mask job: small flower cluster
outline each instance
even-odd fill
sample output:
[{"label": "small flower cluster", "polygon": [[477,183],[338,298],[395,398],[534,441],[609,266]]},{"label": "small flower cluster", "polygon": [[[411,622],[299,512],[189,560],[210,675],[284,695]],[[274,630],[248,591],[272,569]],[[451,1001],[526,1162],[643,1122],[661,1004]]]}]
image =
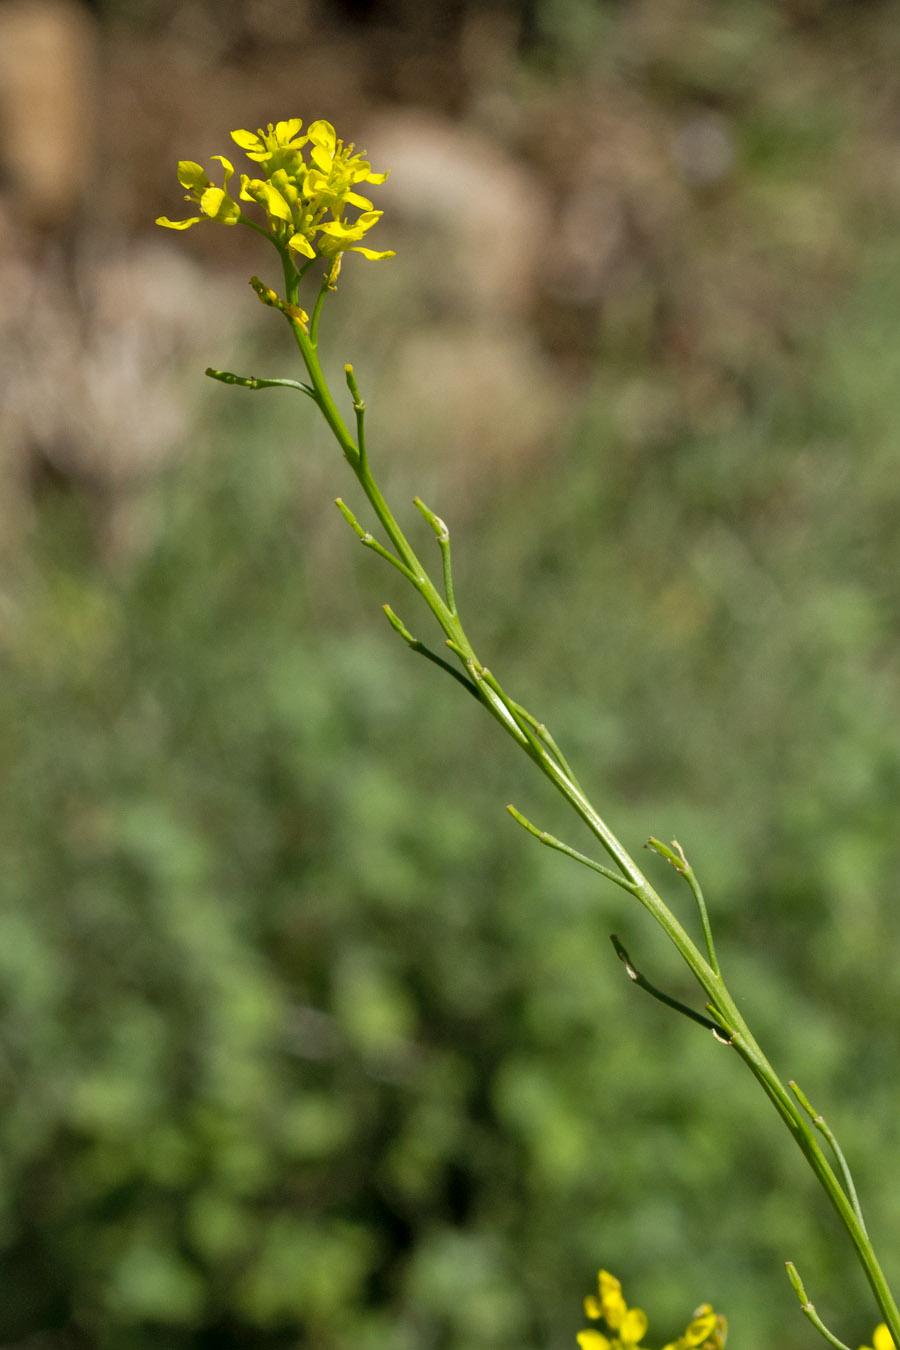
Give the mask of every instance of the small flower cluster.
[{"label": "small flower cluster", "polygon": [[[598,1293],[587,1297],[584,1302],[585,1312],[589,1319],[603,1322],[609,1335],[593,1328],[578,1333],[577,1340],[581,1350],[636,1350],[647,1331],[648,1321],[645,1313],[637,1308],[628,1308],[623,1295],[620,1281],[604,1269],[598,1273]],[[703,1304],[695,1310],[691,1321],[682,1336],[665,1347],[665,1350],[723,1350],[727,1331],[725,1317],[715,1314],[710,1304]],[[892,1347],[876,1345],[875,1350],[892,1350]]]},{"label": "small flower cluster", "polygon": [[[296,117],[254,132],[239,129],[231,133],[232,139],[260,169],[261,178],[242,173],[239,200],[261,205],[267,218],[268,233],[279,248],[289,250],[296,263],[321,256],[332,263],[332,277],[339,271],[341,253],[352,250],[371,260],[395,256],[392,251],[377,252],[359,243],[383,213],[355,190],[359,183],[383,184],[388,173],[374,173],[369,162],[337,138],[332,124],[321,120],[311,123],[301,136],[302,120]],[[189,202],[197,203],[202,214],[176,221],[161,216],[156,223],[168,228],[184,230],[206,218],[230,225],[241,222],[251,224],[227,189],[235,170],[225,156],[212,156],[224,169],[223,187],[216,187],[200,164],[187,160],[179,161],[177,175]],[[360,208],[361,213],[353,222],[345,219],[346,207]],[[309,145],[309,162],[303,155]]]}]

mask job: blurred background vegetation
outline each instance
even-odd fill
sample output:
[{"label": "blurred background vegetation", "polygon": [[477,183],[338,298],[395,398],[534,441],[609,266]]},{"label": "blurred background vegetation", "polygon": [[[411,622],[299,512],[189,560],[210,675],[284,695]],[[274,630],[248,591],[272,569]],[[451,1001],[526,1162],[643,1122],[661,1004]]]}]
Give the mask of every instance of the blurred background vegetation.
[{"label": "blurred background vegetation", "polygon": [[[726,1311],[735,1348],[811,1344],[782,1265],[795,1259],[822,1314],[851,1345],[869,1340],[876,1313],[844,1239],[756,1085],[721,1045],[631,988],[607,941],[615,930],[653,979],[695,1000],[673,954],[624,896],[528,840],[503,814],[507,800],[578,846],[586,844],[547,787],[458,688],[409,654],[378,613],[389,600],[417,634],[428,630],[394,576],[356,546],[330,499],[352,495],[334,446],[302,400],[206,386],[204,365],[291,376],[290,342],[244,283],[273,264],[245,233],[209,227],[163,238],[152,217],[179,212],[174,160],[228,151],[227,130],[285,116],[327,117],[391,173],[375,247],[397,247],[392,263],[349,262],[323,324],[330,368],[352,359],[369,402],[373,455],[394,502],[420,494],[452,524],[462,610],[483,659],[558,735],[607,818],[633,851],[651,833],[681,840],[704,883],[732,987],[782,1074],[797,1078],[845,1142],[888,1275],[900,1283],[897,882],[900,859],[900,6],[892,0],[460,0],[433,6],[410,0],[7,0],[0,10],[0,355],[3,371],[0,983],[0,1344],[20,1350],[188,1350],[226,1346],[438,1350],[571,1347],[597,1266],[609,1266],[651,1318],[651,1345],[675,1336],[701,1298]],[[648,856],[649,872],[688,916],[673,873]]]}]

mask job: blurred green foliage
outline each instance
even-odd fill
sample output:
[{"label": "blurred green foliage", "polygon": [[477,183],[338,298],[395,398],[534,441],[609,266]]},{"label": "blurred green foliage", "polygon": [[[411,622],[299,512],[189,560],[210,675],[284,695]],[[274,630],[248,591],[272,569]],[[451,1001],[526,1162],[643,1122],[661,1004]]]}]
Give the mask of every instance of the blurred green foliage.
[{"label": "blurred green foliage", "polygon": [[[240,1345],[393,1350],[570,1347],[598,1264],[617,1271],[663,1344],[702,1298],[728,1313],[734,1346],[810,1343],[781,1263],[794,1258],[822,1315],[853,1344],[869,1338],[874,1313],[843,1239],[756,1086],[724,1048],[631,989],[607,941],[615,930],[651,977],[691,999],[671,952],[623,896],[528,840],[503,814],[507,799],[577,846],[585,843],[547,788],[456,686],[410,655],[377,613],[386,599],[419,631],[398,580],[359,549],[327,502],[347,485],[312,412],[283,397],[216,390],[203,413],[208,436],[135,507],[145,545],[125,561],[97,549],[89,500],[50,489],[36,505],[33,537],[4,590],[0,951],[0,1324],[5,1344],[128,1350]],[[733,104],[743,159],[740,211],[794,279],[778,321],[719,342],[715,392],[660,345],[650,314],[685,300],[646,276],[598,325],[596,371],[568,444],[527,477],[482,494],[454,535],[458,594],[481,653],[515,695],[548,721],[615,829],[634,850],[650,832],[681,840],[705,887],[729,981],[780,1071],[799,1080],[845,1143],[888,1275],[900,1279],[896,1029],[900,977],[892,903],[900,855],[900,574],[897,570],[900,256],[892,214],[842,199],[843,130],[824,76],[778,114],[737,79],[777,64],[782,6],[702,7],[672,57],[651,67],[664,100],[679,90]],[[854,243],[839,280],[795,269],[823,181],[833,188],[832,214]],[[619,6],[553,6],[569,23],[553,59],[574,61],[597,15],[616,38]],[[417,472],[385,451],[394,494]],[[896,7],[863,6],[868,25],[896,20]],[[649,857],[649,872],[677,896],[677,876]],[[815,5],[824,33],[842,6]]]}]

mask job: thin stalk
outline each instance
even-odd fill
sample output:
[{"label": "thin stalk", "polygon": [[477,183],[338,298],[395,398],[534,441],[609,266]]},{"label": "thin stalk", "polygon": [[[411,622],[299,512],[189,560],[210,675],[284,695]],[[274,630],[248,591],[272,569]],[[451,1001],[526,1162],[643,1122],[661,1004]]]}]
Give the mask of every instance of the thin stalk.
[{"label": "thin stalk", "polygon": [[652,837],[648,841],[647,846],[662,855],[687,882],[693,894],[700,918],[710,964],[717,974],[720,973],[707,909],[702,891],[693,869],[688,862],[683,850],[678,842],[673,840],[671,847]]},{"label": "thin stalk", "polygon": [[[718,970],[707,921],[703,924],[709,960],[705,957],[579,787],[562,756],[534,731],[541,726],[506,694],[478,660],[454,608],[440,594],[400,528],[371,473],[369,465],[339,414],[322,371],[313,335],[326,288],[324,281],[315,307],[313,331],[291,314],[287,314],[319,407],[414,586],[425,601],[446,636],[447,643],[463,663],[482,703],[513,737],[589,828],[624,875],[616,883],[625,885],[665,931],[706,994],[716,1025],[727,1032],[732,1045],[762,1086],[803,1153],[846,1230],[896,1346],[900,1347],[900,1315],[866,1231],[816,1138],[749,1031]],[[289,304],[296,306],[299,278],[291,260],[281,248]],[[706,908],[692,883],[702,919]]]},{"label": "thin stalk", "polygon": [[442,562],[444,594],[452,616],[457,617],[457,609],[455,599],[452,575],[452,565],[449,530],[444,521],[438,516],[417,496],[413,499],[413,503],[433,529],[442,555]]},{"label": "thin stalk", "polygon": [[322,282],[313,311],[309,329],[309,337],[313,348],[317,348],[318,342],[318,330],[319,320],[324,300],[329,288],[326,277]]},{"label": "thin stalk", "polygon": [[360,466],[363,471],[368,471],[368,464],[366,444],[365,418],[366,406],[365,402],[361,397],[352,366],[348,364],[344,367],[346,381],[352,397],[357,427],[357,444],[360,456]]},{"label": "thin stalk", "polygon": [[816,1111],[795,1081],[789,1079],[788,1086],[809,1116],[813,1124],[826,1139],[833,1151],[841,1173],[846,1191],[861,1226],[865,1231],[865,1223],[852,1175],[842,1150],[833,1132],[821,1114]]},{"label": "thin stalk", "polygon": [[589,857],[572,848],[546,831],[542,831],[531,822],[512,804],[508,804],[506,808],[512,818],[541,843],[575,860],[633,894],[633,888],[624,877],[620,876]]},{"label": "thin stalk", "polygon": [[394,629],[414,652],[420,654],[443,670],[464,687],[477,701],[482,702],[477,686],[448,662],[432,651],[423,643],[413,636],[394,612],[389,605],[384,605],[383,610],[389,622]]},{"label": "thin stalk", "polygon": [[729,1032],[717,1022],[698,1013],[692,1008],[653,985],[634,965],[628,953],[616,935],[612,934],[610,939],[616,953],[623,964],[630,979],[639,987],[658,1001],[678,1012],[694,1022],[711,1031],[722,1044],[731,1045],[731,1037]]},{"label": "thin stalk", "polygon": [[401,561],[392,554],[369,532],[363,529],[351,511],[341,499],[337,497],[335,504],[362,544],[371,549],[397,569],[410,581],[414,579],[412,574]]},{"label": "thin stalk", "polygon": [[800,1276],[793,1262],[787,1261],[786,1268],[789,1279],[797,1295],[803,1313],[823,1338],[836,1350],[849,1350],[849,1347],[830,1331],[819,1316],[814,1305],[809,1299]]},{"label": "thin stalk", "polygon": [[253,230],[274,244],[277,248],[279,247],[274,235],[263,227],[245,216],[242,213],[238,219],[238,223]]}]

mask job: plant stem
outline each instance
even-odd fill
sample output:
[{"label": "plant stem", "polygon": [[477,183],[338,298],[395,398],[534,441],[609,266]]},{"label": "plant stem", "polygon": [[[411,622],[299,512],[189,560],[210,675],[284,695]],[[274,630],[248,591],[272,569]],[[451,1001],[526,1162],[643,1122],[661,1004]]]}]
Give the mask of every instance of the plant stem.
[{"label": "plant stem", "polygon": [[[380,549],[406,575],[430,609],[465,670],[464,682],[575,810],[622,873],[622,879],[596,863],[594,867],[631,891],[666,933],[705,992],[717,1031],[725,1028],[731,1043],[763,1088],[809,1163],[848,1235],[896,1346],[900,1348],[900,1314],[867,1234],[851,1183],[845,1191],[810,1125],[781,1082],[744,1021],[719,972],[702,894],[679,849],[679,860],[664,846],[650,842],[685,875],[697,900],[708,956],[704,955],[576,783],[565,760],[538,721],[512,700],[477,658],[460,621],[449,585],[446,601],[429,576],[394,517],[371,472],[363,446],[357,444],[340,415],[323,374],[318,355],[318,320],[327,287],[323,280],[309,331],[300,319],[286,313],[308,374],[313,396],[401,563]],[[296,307],[299,277],[287,252],[281,249],[288,303]],[[389,614],[394,626],[409,644],[446,668],[446,663],[427,651]],[[359,433],[363,430],[358,392],[352,385]],[[543,841],[567,851],[558,841],[545,837]],[[540,834],[517,814],[516,818],[540,838]],[[581,861],[590,861],[570,850]]]}]

